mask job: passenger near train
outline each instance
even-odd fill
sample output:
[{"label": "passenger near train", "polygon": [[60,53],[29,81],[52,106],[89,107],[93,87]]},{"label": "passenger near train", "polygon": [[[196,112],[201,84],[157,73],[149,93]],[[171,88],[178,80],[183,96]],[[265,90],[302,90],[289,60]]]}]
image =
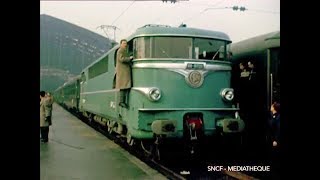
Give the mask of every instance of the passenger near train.
[{"label": "passenger near train", "polygon": [[280,31],[277,31],[250,38],[236,43],[230,44],[229,51],[232,55],[231,61],[233,65],[232,82],[232,86],[235,90],[235,100],[239,105],[241,118],[245,121],[246,127],[244,134],[245,135],[244,144],[257,153],[267,150],[266,146],[271,146],[266,144],[266,137],[268,130],[268,121],[270,118],[270,110],[271,104],[275,102],[280,103]]}]

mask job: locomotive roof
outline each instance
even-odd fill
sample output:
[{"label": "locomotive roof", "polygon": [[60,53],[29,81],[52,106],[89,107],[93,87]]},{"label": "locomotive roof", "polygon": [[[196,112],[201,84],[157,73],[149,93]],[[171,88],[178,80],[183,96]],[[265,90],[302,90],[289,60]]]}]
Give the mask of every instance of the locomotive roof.
[{"label": "locomotive roof", "polygon": [[172,27],[164,25],[151,25],[149,24],[137,29],[132,35],[127,38],[128,41],[136,37],[149,36],[172,36],[193,37],[198,37],[211,38],[224,40],[232,42],[231,41],[229,37],[226,33],[225,33],[217,31],[207,30],[194,28],[182,27]]},{"label": "locomotive roof", "polygon": [[[195,37],[212,38],[216,39],[225,40],[231,42],[229,36],[225,33],[217,31],[207,30],[194,28],[182,27],[172,27],[165,25],[155,25],[149,24],[139,28],[132,34],[127,38],[126,37],[127,42],[136,37],[151,36],[172,36],[191,37]],[[96,60],[86,67],[80,72],[84,71],[106,56],[109,52],[120,47],[120,44],[118,44],[112,48],[107,52],[101,56]]]},{"label": "locomotive roof", "polygon": [[273,32],[257,36],[235,43],[230,44],[230,51],[234,54],[232,55],[237,55],[250,52],[257,52],[271,48],[278,47],[280,47],[280,31],[276,31],[274,32]]}]

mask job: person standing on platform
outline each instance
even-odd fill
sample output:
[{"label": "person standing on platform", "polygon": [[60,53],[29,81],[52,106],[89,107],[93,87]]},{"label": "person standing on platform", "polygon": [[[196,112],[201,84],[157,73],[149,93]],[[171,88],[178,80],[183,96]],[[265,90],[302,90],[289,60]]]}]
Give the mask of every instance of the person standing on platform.
[{"label": "person standing on platform", "polygon": [[52,113],[50,107],[50,102],[48,98],[46,96],[46,92],[44,91],[40,91],[40,100],[41,98],[40,105],[40,126],[41,138],[41,142],[46,143],[48,142],[48,138],[51,114]]},{"label": "person standing on platform", "polygon": [[47,103],[47,107],[48,111],[47,112],[46,117],[48,117],[49,125],[52,125],[52,112],[53,98],[51,94],[52,93],[47,92],[49,93],[46,93]]}]

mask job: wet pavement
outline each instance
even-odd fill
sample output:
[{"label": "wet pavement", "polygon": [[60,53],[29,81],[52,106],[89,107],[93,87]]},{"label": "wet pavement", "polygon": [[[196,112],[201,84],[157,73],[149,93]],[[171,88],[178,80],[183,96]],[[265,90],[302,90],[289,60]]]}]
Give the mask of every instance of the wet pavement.
[{"label": "wet pavement", "polygon": [[81,121],[58,105],[54,104],[53,109],[52,126],[50,126],[48,143],[40,143],[40,180],[86,180],[131,179],[166,179],[162,174],[151,168],[110,140]]}]

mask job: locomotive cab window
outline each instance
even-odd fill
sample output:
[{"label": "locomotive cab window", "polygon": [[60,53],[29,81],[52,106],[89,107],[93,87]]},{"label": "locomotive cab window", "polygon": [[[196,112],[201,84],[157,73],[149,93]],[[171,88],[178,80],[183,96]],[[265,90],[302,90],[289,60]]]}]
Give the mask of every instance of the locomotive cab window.
[{"label": "locomotive cab window", "polygon": [[[127,44],[127,50],[128,56],[133,56],[134,49],[133,48],[133,42],[135,41],[132,40],[130,41],[128,41]],[[117,53],[120,47],[115,51],[114,58],[114,67],[116,67],[117,61]]]},{"label": "locomotive cab window", "polygon": [[195,58],[198,59],[217,60],[224,61],[226,56],[226,54],[225,56],[227,42],[226,41],[210,39],[199,38],[195,38],[194,41],[194,50]]},{"label": "locomotive cab window", "polygon": [[84,71],[81,75],[81,83],[83,83],[87,80],[86,79]]},{"label": "locomotive cab window", "polygon": [[192,46],[192,40],[191,38],[177,37],[156,37],[154,38],[154,42],[152,45],[152,57],[159,58],[180,58],[191,59],[192,55],[190,54],[190,50]]},{"label": "locomotive cab window", "polygon": [[183,37],[176,37],[170,36],[172,37],[140,37],[135,39],[134,42],[133,54],[136,59],[145,58],[171,58],[194,59],[198,59],[215,60],[226,61],[226,55],[227,41],[212,39],[201,38]]},{"label": "locomotive cab window", "polygon": [[192,44],[192,38],[180,37],[140,37],[135,40],[134,53],[134,57],[138,59],[143,58],[177,58],[192,59],[192,50],[191,52]]},{"label": "locomotive cab window", "polygon": [[127,43],[127,48],[128,56],[133,56],[133,40],[129,41]]},{"label": "locomotive cab window", "polygon": [[152,57],[150,52],[151,52],[150,48],[151,42],[151,38],[149,37],[142,37],[134,39],[134,49],[133,54],[135,59],[148,58]]}]

